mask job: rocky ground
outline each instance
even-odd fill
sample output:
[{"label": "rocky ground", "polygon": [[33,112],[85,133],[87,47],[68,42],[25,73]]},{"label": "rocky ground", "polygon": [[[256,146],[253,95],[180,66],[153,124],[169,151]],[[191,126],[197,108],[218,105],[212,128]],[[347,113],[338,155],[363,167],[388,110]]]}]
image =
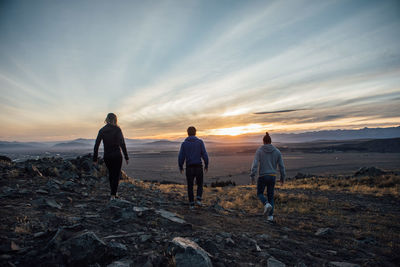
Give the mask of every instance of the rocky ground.
[{"label": "rocky ground", "polygon": [[[90,155],[71,160],[51,158],[16,163],[10,162],[5,158],[0,159],[0,203],[1,207],[0,226],[0,266],[7,266],[286,266],[398,266],[400,251],[400,205],[398,176],[356,177],[333,182],[329,179],[306,177],[289,182],[276,190],[276,223],[268,223],[255,196],[255,186],[231,186],[205,189],[204,205],[191,210],[187,207],[185,187],[183,185],[150,183],[124,176],[119,189],[120,199],[109,201],[109,188],[104,164],[92,165]],[[374,183],[378,179],[385,182]]]}]

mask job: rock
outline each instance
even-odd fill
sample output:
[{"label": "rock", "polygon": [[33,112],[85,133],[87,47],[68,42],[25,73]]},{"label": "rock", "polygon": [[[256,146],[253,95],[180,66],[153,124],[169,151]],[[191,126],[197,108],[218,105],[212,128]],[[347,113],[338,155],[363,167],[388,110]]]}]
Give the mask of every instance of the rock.
[{"label": "rock", "polygon": [[108,248],[106,244],[101,240],[92,232],[83,232],[75,236],[60,244],[59,251],[63,257],[64,261],[69,265],[87,265],[98,262],[104,262],[107,257],[106,253]]},{"label": "rock", "polygon": [[235,246],[235,242],[232,240],[234,239],[228,238],[225,239],[225,244],[228,246],[232,247]]},{"label": "rock", "polygon": [[331,261],[333,262],[329,262],[329,266],[336,267],[360,267],[360,265],[346,262],[339,262]]},{"label": "rock", "polygon": [[195,266],[202,267],[211,267],[212,265],[209,254],[196,243],[188,239],[180,237],[175,237],[170,243],[168,249],[169,253],[175,257],[176,267],[191,267]]},{"label": "rock", "polygon": [[36,193],[41,194],[48,194],[50,193],[46,190],[42,189],[39,189],[35,191]]},{"label": "rock", "polygon": [[124,259],[116,261],[115,261],[108,265],[106,266],[109,267],[130,267],[134,266],[133,263],[133,261],[128,259]]},{"label": "rock", "polygon": [[116,258],[120,258],[128,254],[128,248],[124,244],[117,242],[110,242],[108,245],[109,254],[114,257]]},{"label": "rock", "polygon": [[53,199],[44,198],[40,198],[33,201],[33,204],[40,207],[40,208],[44,208],[48,207],[55,208],[60,210],[62,209],[62,205],[58,203]]},{"label": "rock", "polygon": [[177,214],[164,210],[160,209],[161,210],[156,210],[157,215],[158,214],[162,217],[167,219],[171,221],[180,224],[185,225],[189,224],[186,221],[179,217],[178,216]]},{"label": "rock", "polygon": [[324,236],[329,235],[333,233],[333,230],[330,228],[319,228],[315,233],[316,236]]},{"label": "rock", "polygon": [[149,238],[150,240],[152,236],[150,235],[141,235],[140,238],[140,242],[144,243],[145,242],[149,240]]},{"label": "rock", "polygon": [[283,263],[279,261],[273,257],[270,257],[267,261],[267,266],[270,267],[284,267],[287,266]]},{"label": "rock", "polygon": [[219,252],[219,250],[215,243],[211,240],[206,240],[203,246],[206,251],[214,255]]},{"label": "rock", "polygon": [[353,175],[356,176],[379,176],[385,174],[386,172],[382,170],[375,167],[362,167]]}]

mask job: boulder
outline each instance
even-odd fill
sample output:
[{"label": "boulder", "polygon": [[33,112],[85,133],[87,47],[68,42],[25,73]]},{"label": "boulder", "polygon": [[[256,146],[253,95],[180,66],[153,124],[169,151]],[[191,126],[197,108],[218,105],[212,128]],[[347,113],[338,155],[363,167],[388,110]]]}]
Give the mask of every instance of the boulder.
[{"label": "boulder", "polygon": [[80,233],[61,243],[59,247],[59,251],[63,257],[64,261],[69,265],[80,266],[87,265],[99,262],[103,262],[107,260],[107,245],[92,232],[86,232]]},{"label": "boulder", "polygon": [[181,237],[175,237],[170,243],[168,249],[169,253],[175,257],[176,267],[191,267],[195,266],[202,267],[211,267],[212,265],[208,252],[203,249],[196,243],[188,239]]}]

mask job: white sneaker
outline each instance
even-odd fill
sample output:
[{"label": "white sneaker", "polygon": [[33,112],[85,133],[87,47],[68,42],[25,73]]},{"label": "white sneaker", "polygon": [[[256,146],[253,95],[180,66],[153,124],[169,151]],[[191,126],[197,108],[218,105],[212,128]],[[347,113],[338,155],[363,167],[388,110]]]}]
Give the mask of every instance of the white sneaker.
[{"label": "white sneaker", "polygon": [[202,202],[199,200],[197,200],[196,203],[198,206],[202,206]]},{"label": "white sneaker", "polygon": [[268,213],[272,210],[272,206],[268,203],[266,203],[264,207],[264,213],[263,211],[264,214]]},{"label": "white sneaker", "polygon": [[117,198],[115,196],[111,196],[110,199],[110,201],[115,200]]},{"label": "white sneaker", "polygon": [[270,222],[273,222],[273,216],[268,216],[267,220]]}]

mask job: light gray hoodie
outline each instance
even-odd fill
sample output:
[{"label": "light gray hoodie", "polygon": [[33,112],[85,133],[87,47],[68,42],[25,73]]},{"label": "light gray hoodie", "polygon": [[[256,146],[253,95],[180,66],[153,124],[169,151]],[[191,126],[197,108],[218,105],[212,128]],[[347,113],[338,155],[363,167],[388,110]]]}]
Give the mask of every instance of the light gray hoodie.
[{"label": "light gray hoodie", "polygon": [[259,168],[259,176],[262,176],[270,174],[277,174],[277,167],[279,164],[280,176],[281,181],[284,181],[286,175],[281,153],[278,149],[271,144],[265,144],[258,148],[256,152],[255,157],[251,169],[251,176],[253,179],[256,175]]}]

